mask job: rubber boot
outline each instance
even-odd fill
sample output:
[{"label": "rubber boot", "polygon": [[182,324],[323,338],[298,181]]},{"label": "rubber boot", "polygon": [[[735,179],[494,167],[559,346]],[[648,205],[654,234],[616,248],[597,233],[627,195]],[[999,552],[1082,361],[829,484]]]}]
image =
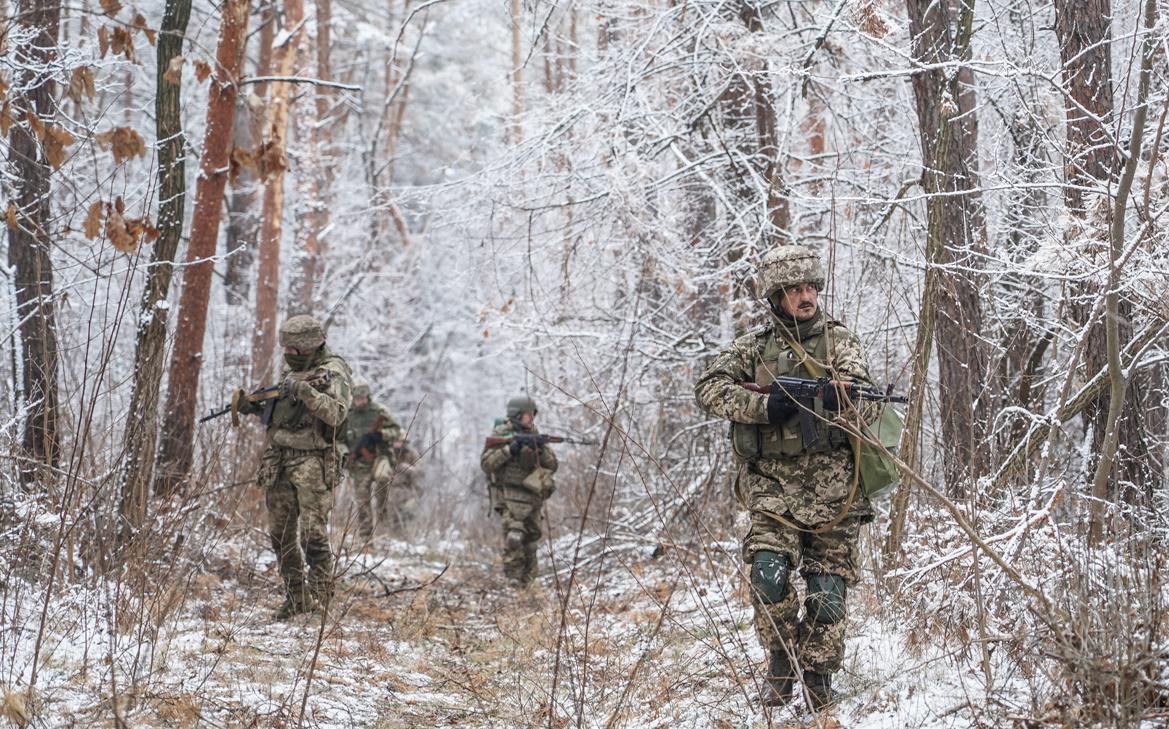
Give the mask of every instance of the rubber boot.
[{"label": "rubber boot", "polygon": [[808,695],[809,705],[813,712],[819,712],[834,707],[836,697],[831,687],[831,674],[822,674],[809,671],[805,671],[803,675],[803,683]]},{"label": "rubber boot", "polygon": [[781,648],[771,650],[769,655],[768,672],[761,698],[761,703],[766,707],[776,707],[785,705],[791,701],[793,693],[794,672],[787,651]]}]

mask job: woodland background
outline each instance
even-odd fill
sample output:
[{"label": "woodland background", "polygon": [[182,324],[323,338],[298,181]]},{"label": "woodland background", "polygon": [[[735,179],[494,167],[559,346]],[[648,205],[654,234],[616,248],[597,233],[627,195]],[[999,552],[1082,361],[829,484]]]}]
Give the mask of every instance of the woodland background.
[{"label": "woodland background", "polygon": [[[1098,0],[692,2],[415,0],[103,1],[18,0],[0,5],[0,136],[4,217],[0,347],[0,686],[14,724],[232,724],[204,693],[227,665],[199,667],[203,681],[176,690],[163,640],[228,596],[272,601],[274,579],[263,574],[262,501],[251,480],[261,433],[194,419],[239,387],[271,383],[279,360],[274,334],[285,315],[310,312],[328,323],[330,343],[396,412],[424,456],[425,511],[405,540],[384,541],[344,564],[385,589],[390,618],[363,613],[355,576],[349,621],[413,626],[385,662],[417,650],[438,607],[471,625],[483,615],[467,594],[515,608],[488,580],[497,540],[476,463],[481,439],[509,396],[524,389],[540,401],[542,430],[592,437],[599,445],[571,450],[551,510],[542,608],[548,632],[526,636],[555,663],[483,661],[541,704],[462,682],[446,709],[480,725],[647,725],[664,705],[695,727],[763,721],[749,694],[760,661],[742,611],[726,429],[697,410],[690,387],[703,363],[736,335],[764,322],[751,272],[769,245],[794,240],[820,249],[831,273],[824,306],[861,336],[877,379],[911,395],[900,455],[904,481],[864,539],[866,577],[853,619],[908,656],[932,649],[964,686],[959,700],[912,716],[918,726],[1140,725],[1169,716],[1169,629],[1166,625],[1169,261],[1166,243],[1169,47],[1164,3]],[[929,659],[889,674],[864,658],[878,639],[860,627],[843,712],[853,723],[902,726]],[[722,661],[704,680],[742,695],[726,719],[685,692],[656,704],[649,686],[694,658],[661,651],[670,628]],[[315,652],[286,696],[239,725],[330,724],[314,689]],[[714,636],[694,633],[666,597],[684,589]],[[351,543],[346,495],[339,495],[335,532],[344,558]],[[369,702],[372,717],[335,723],[386,726],[401,708]],[[325,620],[306,645],[318,652],[340,637]],[[181,696],[187,719],[168,719],[157,698]],[[588,639],[597,611],[618,616],[600,638]],[[433,560],[443,571],[413,572],[406,555]],[[439,639],[460,672],[474,663]],[[598,641],[610,640],[611,662],[597,669]],[[731,614],[734,640],[711,628]],[[640,635],[625,656],[613,646]]]}]

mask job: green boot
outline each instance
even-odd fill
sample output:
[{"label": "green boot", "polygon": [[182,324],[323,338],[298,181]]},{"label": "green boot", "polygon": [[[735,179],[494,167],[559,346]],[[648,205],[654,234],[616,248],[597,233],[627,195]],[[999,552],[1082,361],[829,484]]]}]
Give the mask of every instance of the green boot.
[{"label": "green boot", "polygon": [[822,674],[809,671],[805,671],[803,675],[803,683],[808,695],[809,704],[812,712],[819,712],[834,707],[836,700],[836,696],[831,687],[831,674]]},{"label": "green boot", "polygon": [[768,674],[761,696],[761,704],[766,707],[776,707],[785,705],[791,701],[793,694],[794,673],[790,659],[786,650],[780,648],[770,650],[768,666]]}]

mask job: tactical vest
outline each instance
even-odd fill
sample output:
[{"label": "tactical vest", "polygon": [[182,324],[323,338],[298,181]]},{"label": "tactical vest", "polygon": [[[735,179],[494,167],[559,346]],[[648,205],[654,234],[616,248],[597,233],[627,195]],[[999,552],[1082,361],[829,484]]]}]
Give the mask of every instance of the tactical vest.
[{"label": "tactical vest", "polygon": [[[520,450],[520,455],[511,457],[494,475],[494,483],[504,485],[520,486],[538,464],[539,451],[526,447]],[[521,430],[510,426],[510,422],[506,428],[497,428],[495,435],[506,437],[518,433],[529,434],[534,436],[538,435],[538,431],[534,428],[530,430]]]},{"label": "tactical vest", "polygon": [[364,435],[369,432],[381,411],[371,403],[367,407],[359,409],[355,408],[350,408],[346,423],[347,427],[346,432],[347,443],[352,446]]},{"label": "tactical vest", "polygon": [[[344,434],[347,423],[343,423],[338,427],[330,426],[313,415],[303,402],[290,396],[280,398],[276,401],[268,427],[272,443],[278,446],[300,450],[317,450],[333,447]],[[341,358],[327,352],[310,370],[300,373],[291,373],[292,377],[305,376],[329,364],[339,364],[343,370],[348,371],[348,367]]]},{"label": "tactical vest", "polygon": [[[824,419],[823,401],[817,397],[812,404],[812,419],[817,441],[809,447],[805,441],[801,424],[802,409],[779,425],[731,423],[731,438],[733,450],[738,458],[746,460],[791,458],[805,453],[829,451],[847,444],[847,435],[838,428],[830,427]],[[779,377],[786,376],[813,379],[799,355],[773,332],[768,332],[761,356],[756,364],[754,376],[755,383],[766,387]],[[801,343],[807,353],[820,362],[827,362],[827,322],[824,332],[808,338]]]}]

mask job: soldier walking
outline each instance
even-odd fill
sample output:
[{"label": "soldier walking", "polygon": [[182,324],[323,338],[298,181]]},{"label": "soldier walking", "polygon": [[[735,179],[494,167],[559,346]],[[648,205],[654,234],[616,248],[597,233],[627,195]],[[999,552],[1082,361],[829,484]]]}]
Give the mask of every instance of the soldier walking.
[{"label": "soldier walking", "polygon": [[524,587],[531,583],[537,573],[537,546],[542,535],[541,524],[543,503],[556,490],[552,475],[558,468],[557,458],[547,443],[541,440],[534,423],[538,410],[535,402],[525,394],[509,399],[506,406],[507,418],[493,429],[492,435],[504,441],[498,445],[486,445],[481,454],[481,466],[488,478],[492,507],[502,520],[504,541],[503,558],[505,576],[512,587]]},{"label": "soldier walking", "polygon": [[[857,539],[860,526],[874,518],[870,503],[857,487],[854,457],[845,431],[831,424],[835,417],[856,416],[846,398],[831,386],[815,402],[799,404],[772,383],[779,376],[814,378],[825,376],[840,382],[870,382],[866,358],[855,335],[823,313],[817,299],[826,279],[819,255],[806,247],[785,245],[769,251],[760,262],[759,278],[772,323],[765,329],[740,337],[705,369],[694,387],[699,405],[712,415],[732,422],[732,446],[740,466],[735,495],[749,508],[751,526],[742,546],[743,559],[750,567],[751,596],[757,634],[770,659],[762,701],[768,707],[789,703],[798,671],[813,711],[828,709],[835,702],[830,679],[843,663],[847,586],[857,581]],[[803,613],[793,578],[798,570],[806,585]],[[770,394],[758,394],[739,385],[746,381],[770,387]]]},{"label": "soldier walking", "polygon": [[357,505],[358,533],[363,541],[368,541],[372,536],[376,513],[378,523],[390,523],[394,529],[400,529],[412,516],[418,497],[413,469],[419,457],[406,440],[405,433],[386,406],[372,399],[369,381],[359,378],[353,384],[353,403],[348,416],[346,439],[350,452],[349,469],[354,485],[354,494]]},{"label": "soldier walking", "polygon": [[340,481],[345,450],[340,430],[350,407],[350,367],[326,346],[324,328],[312,316],[300,315],[287,318],[278,333],[284,354],[280,396],[263,405],[250,402],[242,389],[234,395],[240,412],[256,414],[265,409],[267,443],[256,480],[265,493],[270,540],[277,557],[286,598],[275,616],[282,620],[317,608],[326,609],[333,596],[332,556],[327,527],[333,500],[333,490]]}]

